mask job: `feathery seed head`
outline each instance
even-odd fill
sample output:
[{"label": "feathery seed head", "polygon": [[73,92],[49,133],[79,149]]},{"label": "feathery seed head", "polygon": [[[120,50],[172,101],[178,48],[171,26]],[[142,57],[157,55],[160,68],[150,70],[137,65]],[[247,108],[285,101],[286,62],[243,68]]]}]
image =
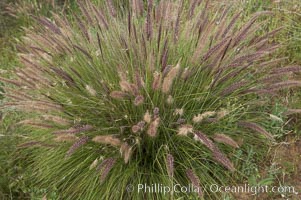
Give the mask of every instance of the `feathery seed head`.
[{"label": "feathery seed head", "polygon": [[167,154],[166,160],[167,170],[169,176],[172,177],[174,176],[174,158],[171,154]]},{"label": "feathery seed head", "polygon": [[144,115],[143,120],[147,123],[149,124],[151,122],[152,116],[149,112],[148,109],[147,111]]},{"label": "feathery seed head", "polygon": [[98,135],[100,136],[95,136],[92,140],[93,142],[102,144],[106,144],[114,146],[120,146],[121,142],[120,140],[112,135]]},{"label": "feathery seed head", "polygon": [[173,104],[174,100],[172,96],[170,95],[169,95],[166,101],[168,105],[169,103],[169,105]]},{"label": "feathery seed head", "polygon": [[125,164],[127,164],[130,159],[132,152],[132,147],[130,147],[127,143],[123,143],[120,148],[120,152],[124,159]]},{"label": "feathery seed head", "polygon": [[189,124],[183,124],[185,125],[181,125],[178,129],[178,135],[180,135],[187,136],[189,132],[190,133],[193,133],[193,126]]},{"label": "feathery seed head", "polygon": [[158,129],[160,122],[160,117],[155,118],[152,122],[151,122],[147,131],[147,134],[151,137],[156,137],[158,133]]}]

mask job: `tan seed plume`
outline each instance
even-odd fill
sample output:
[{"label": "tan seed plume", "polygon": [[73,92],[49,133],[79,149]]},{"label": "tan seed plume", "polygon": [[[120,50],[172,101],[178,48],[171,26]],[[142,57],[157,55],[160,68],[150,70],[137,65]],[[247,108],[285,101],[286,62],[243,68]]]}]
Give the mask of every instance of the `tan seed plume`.
[{"label": "tan seed plume", "polygon": [[139,132],[141,129],[138,125],[134,125],[133,127],[132,125],[132,132],[135,133]]},{"label": "tan seed plume", "polygon": [[189,124],[183,124],[185,125],[181,125],[178,129],[178,135],[187,136],[189,132],[190,133],[193,133],[193,126]]},{"label": "tan seed plume", "polygon": [[55,128],[52,125],[45,123],[42,121],[35,119],[26,119],[28,120],[24,120],[17,123],[18,124],[28,125],[28,126],[40,128],[44,129],[48,129]]},{"label": "tan seed plume", "polygon": [[79,126],[75,126],[70,128],[66,130],[62,130],[54,131],[53,134],[75,134],[83,132],[89,131],[93,129],[93,126],[89,125],[77,125]]},{"label": "tan seed plume", "polygon": [[158,72],[154,72],[153,74],[153,78],[152,89],[154,90],[158,90],[160,88],[161,80],[161,74]]},{"label": "tan seed plume", "polygon": [[151,137],[155,137],[157,135],[157,131],[159,126],[160,121],[160,117],[158,117],[153,121],[151,122],[147,131],[147,134]]},{"label": "tan seed plume", "polygon": [[205,112],[201,114],[196,115],[194,116],[192,121],[195,123],[199,123],[203,121],[204,119],[215,116],[217,113],[214,111],[208,111],[206,112]]},{"label": "tan seed plume", "polygon": [[132,149],[127,143],[123,143],[120,148],[120,152],[124,159],[125,164],[127,164],[129,161],[132,154]]},{"label": "tan seed plume", "polygon": [[112,135],[102,135],[100,136],[96,136],[91,140],[94,142],[102,144],[108,144],[114,146],[120,146],[121,142],[120,140]]},{"label": "tan seed plume", "polygon": [[115,99],[120,99],[120,100],[124,99],[129,95],[127,93],[120,91],[112,91],[110,94],[111,97]]},{"label": "tan seed plume", "polygon": [[98,160],[97,157],[89,167],[89,170],[91,170],[95,168],[96,168],[96,167],[98,163]]},{"label": "tan seed plume", "polygon": [[180,68],[180,64],[179,63],[169,71],[166,76],[163,80],[162,87],[162,92],[165,93],[169,93],[170,91],[174,80],[177,76],[179,72]]},{"label": "tan seed plume", "polygon": [[225,109],[223,109],[218,112],[217,113],[217,118],[218,120],[223,118],[230,113],[229,112],[229,111]]},{"label": "tan seed plume", "polygon": [[188,67],[184,68],[184,69],[181,75],[181,79],[186,80],[188,79],[191,73],[190,69]]},{"label": "tan seed plume", "polygon": [[50,115],[42,115],[41,118],[46,121],[51,121],[57,124],[67,126],[65,125],[70,125],[71,122],[68,120],[58,116]]},{"label": "tan seed plume", "polygon": [[85,87],[89,94],[93,96],[96,96],[97,92],[94,90],[92,86],[88,85],[85,86],[87,87]]},{"label": "tan seed plume", "polygon": [[174,100],[172,96],[170,95],[169,95],[166,101],[168,105],[169,103],[169,105],[173,104]]},{"label": "tan seed plume", "polygon": [[123,92],[132,92],[131,86],[129,82],[124,80],[119,82],[120,87]]},{"label": "tan seed plume", "polygon": [[175,116],[180,115],[178,116],[182,116],[184,112],[183,108],[179,109],[178,108],[176,109],[175,110],[173,114]]},{"label": "tan seed plume", "polygon": [[70,134],[62,134],[64,135],[59,135],[54,138],[54,141],[57,142],[76,142],[74,141],[78,140],[78,137],[74,135]]},{"label": "tan seed plume", "polygon": [[214,140],[215,141],[221,143],[226,144],[235,148],[239,148],[238,142],[237,144],[231,137],[230,137],[224,134],[217,134],[219,133],[215,134],[213,138]]},{"label": "tan seed plume", "polygon": [[148,109],[147,111],[144,115],[143,120],[147,123],[149,124],[151,122],[152,116],[149,112]]},{"label": "tan seed plume", "polygon": [[142,104],[144,101],[144,97],[142,95],[138,95],[138,97],[137,95],[134,101],[134,105],[138,106]]}]

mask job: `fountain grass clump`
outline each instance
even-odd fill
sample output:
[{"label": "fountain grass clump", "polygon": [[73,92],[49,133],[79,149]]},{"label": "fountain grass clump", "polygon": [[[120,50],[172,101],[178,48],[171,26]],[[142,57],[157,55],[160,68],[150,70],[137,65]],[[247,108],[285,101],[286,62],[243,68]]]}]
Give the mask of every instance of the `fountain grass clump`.
[{"label": "fountain grass clump", "polygon": [[[264,127],[269,123],[267,104],[271,96],[281,89],[300,86],[301,82],[286,79],[286,75],[301,68],[297,66],[290,66],[282,68],[278,65],[283,59],[270,60],[269,56],[280,47],[271,40],[278,30],[262,35],[255,34],[260,27],[259,18],[263,21],[270,12],[255,13],[247,22],[241,24],[240,13],[234,13],[227,7],[217,8],[199,1],[194,1],[190,4],[179,1],[161,1],[157,3],[149,1],[145,4],[137,0],[121,11],[108,0],[106,7],[99,8],[87,1],[78,1],[81,13],[71,15],[72,20],[54,13],[53,20],[43,17],[35,17],[40,26],[28,30],[22,44],[18,47],[21,66],[15,69],[10,77],[1,77],[0,80],[5,83],[5,99],[1,105],[7,112],[15,109],[27,116],[17,124],[23,127],[29,142],[21,144],[19,148],[26,153],[32,164],[27,169],[34,172],[33,185],[57,191],[61,199],[157,199],[199,197],[209,199],[219,198],[221,193],[211,193],[208,189],[209,184],[233,185],[238,176],[244,175],[238,166],[244,160],[237,160],[235,154],[237,150],[245,151],[249,147],[255,147],[260,155],[265,154],[264,150],[276,140],[273,134]],[[138,184],[160,184],[171,187],[178,184],[192,187],[194,192],[157,193],[138,191]],[[133,191],[127,192],[128,184],[134,187]]]}]

